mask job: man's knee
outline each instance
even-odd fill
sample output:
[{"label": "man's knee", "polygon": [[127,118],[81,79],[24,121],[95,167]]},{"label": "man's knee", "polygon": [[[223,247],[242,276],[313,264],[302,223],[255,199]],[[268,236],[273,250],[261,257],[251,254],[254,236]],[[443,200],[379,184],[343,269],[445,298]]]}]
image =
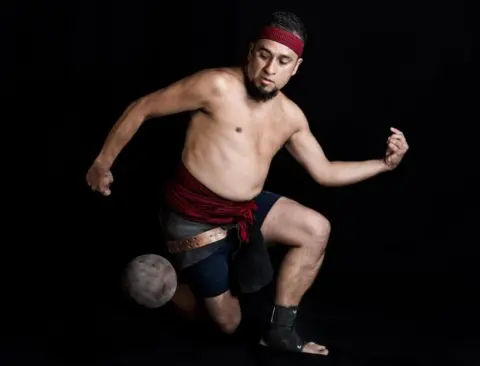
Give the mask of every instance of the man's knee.
[{"label": "man's knee", "polygon": [[220,316],[217,320],[217,324],[219,328],[223,333],[227,334],[231,334],[235,333],[241,322],[241,315],[240,313],[237,313],[233,314],[228,314],[228,316]]},{"label": "man's knee", "polygon": [[207,310],[215,323],[222,332],[228,334],[233,334],[237,329],[241,322],[241,312],[240,305],[237,298],[235,298],[229,291],[226,293],[213,298],[205,299],[205,303]]},{"label": "man's knee", "polygon": [[304,223],[306,227],[308,234],[311,238],[311,239],[307,245],[310,245],[319,250],[323,253],[330,237],[331,227],[330,221],[327,218],[320,214],[315,212],[309,215],[305,219]]}]

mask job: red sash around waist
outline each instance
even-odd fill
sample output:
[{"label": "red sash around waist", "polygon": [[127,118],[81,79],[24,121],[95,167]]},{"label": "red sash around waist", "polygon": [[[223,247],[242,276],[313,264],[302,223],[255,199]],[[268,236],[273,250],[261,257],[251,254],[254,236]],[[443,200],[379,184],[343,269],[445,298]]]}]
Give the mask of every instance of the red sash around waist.
[{"label": "red sash around waist", "polygon": [[229,201],[219,196],[211,191],[194,177],[187,169],[182,162],[173,179],[166,187],[166,201],[170,208],[188,220],[202,223],[223,225],[226,224],[238,224],[240,228],[240,236],[243,241],[249,242],[248,224],[253,224],[254,218],[254,211],[258,208],[254,200],[239,202]]}]

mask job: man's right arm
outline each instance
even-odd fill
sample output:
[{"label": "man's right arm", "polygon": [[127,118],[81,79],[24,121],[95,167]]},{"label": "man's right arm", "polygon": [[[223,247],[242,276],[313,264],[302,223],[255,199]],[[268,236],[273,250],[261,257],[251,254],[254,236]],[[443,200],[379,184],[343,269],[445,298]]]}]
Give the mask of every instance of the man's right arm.
[{"label": "man's right arm", "polygon": [[124,112],[111,129],[102,148],[100,153],[96,159],[96,162],[101,164],[105,169],[110,169],[117,156],[134,135],[146,119],[166,116],[188,111],[192,111],[201,109],[209,110],[216,99],[226,87],[223,75],[220,71],[214,70],[203,70],[181,80],[176,82],[165,88],[145,96],[132,103]]}]

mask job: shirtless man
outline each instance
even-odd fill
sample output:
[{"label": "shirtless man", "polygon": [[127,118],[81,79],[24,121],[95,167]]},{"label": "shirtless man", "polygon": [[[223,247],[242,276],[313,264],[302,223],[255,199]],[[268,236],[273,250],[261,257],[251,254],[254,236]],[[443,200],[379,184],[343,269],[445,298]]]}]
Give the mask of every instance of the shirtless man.
[{"label": "shirtless man", "polygon": [[[329,161],[311,132],[306,118],[301,109],[280,91],[297,71],[301,63],[306,34],[301,20],[291,13],[275,12],[250,47],[246,64],[239,68],[223,68],[202,70],[150,95],[144,96],[130,105],[111,130],[100,152],[87,174],[87,182],[92,189],[108,196],[113,179],[110,169],[117,156],[146,120],[188,111],[192,113],[179,169],[166,191],[166,210],[162,215],[173,263],[197,299],[201,300],[215,324],[226,334],[234,333],[241,321],[240,304],[230,287],[229,272],[234,272],[246,293],[258,290],[272,279],[267,258],[262,250],[265,246],[256,233],[267,243],[273,242],[287,245],[289,249],[279,270],[271,319],[260,343],[277,349],[326,355],[329,351],[324,346],[304,341],[297,335],[294,325],[298,307],[305,292],[309,289],[321,266],[330,232],[330,223],[323,215],[288,198],[262,190],[273,157],[284,146],[318,183],[325,186],[339,186],[352,184],[395,169],[409,148],[402,131],[392,128],[384,158],[359,162],[345,162]],[[234,261],[240,262],[234,270]]]}]

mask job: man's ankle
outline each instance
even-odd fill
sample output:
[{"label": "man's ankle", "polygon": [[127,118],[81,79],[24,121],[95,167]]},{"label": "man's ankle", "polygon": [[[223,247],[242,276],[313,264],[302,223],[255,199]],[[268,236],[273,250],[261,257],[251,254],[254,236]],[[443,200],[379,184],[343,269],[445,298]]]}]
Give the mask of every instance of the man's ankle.
[{"label": "man's ankle", "polygon": [[274,304],[271,315],[270,320],[270,326],[280,326],[293,327],[295,322],[298,310],[298,305],[294,306],[286,306]]}]

